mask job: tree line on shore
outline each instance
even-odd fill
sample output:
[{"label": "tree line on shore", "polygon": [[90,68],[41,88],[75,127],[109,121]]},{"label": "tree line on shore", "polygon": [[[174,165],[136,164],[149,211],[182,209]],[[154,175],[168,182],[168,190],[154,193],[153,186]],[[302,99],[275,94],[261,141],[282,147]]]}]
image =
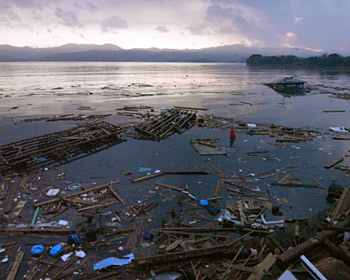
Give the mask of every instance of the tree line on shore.
[{"label": "tree line on shore", "polygon": [[327,67],[350,67],[350,57],[344,57],[338,54],[334,53],[332,54],[324,54],[321,56],[317,56],[305,58],[290,55],[274,56],[265,56],[258,54],[254,54],[249,57],[246,61],[247,65],[252,66],[261,66],[284,67],[320,67],[318,66]]}]

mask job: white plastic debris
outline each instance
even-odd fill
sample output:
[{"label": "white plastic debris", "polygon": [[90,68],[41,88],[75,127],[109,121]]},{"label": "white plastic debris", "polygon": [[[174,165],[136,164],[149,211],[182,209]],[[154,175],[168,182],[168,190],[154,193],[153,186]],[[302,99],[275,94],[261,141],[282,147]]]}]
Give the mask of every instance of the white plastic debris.
[{"label": "white plastic debris", "polygon": [[3,248],[0,248],[0,253],[6,252],[4,251],[7,249]]},{"label": "white plastic debris", "polygon": [[73,253],[71,252],[72,253],[68,253],[61,256],[62,261],[66,262]]},{"label": "white plastic debris", "polygon": [[6,263],[8,260],[8,256],[4,256],[6,257],[0,261],[3,263]]},{"label": "white plastic debris", "polygon": [[67,226],[68,225],[68,221],[64,220],[59,220],[58,224],[63,226]]},{"label": "white plastic debris", "polygon": [[258,126],[256,124],[252,124],[248,123],[247,126],[251,128],[255,128]]},{"label": "white plastic debris", "polygon": [[51,197],[55,196],[59,193],[60,189],[51,189],[47,192],[47,196]]},{"label": "white plastic debris", "polygon": [[84,251],[80,250],[76,251],[75,252],[75,256],[76,256],[80,258],[84,258],[86,255]]}]

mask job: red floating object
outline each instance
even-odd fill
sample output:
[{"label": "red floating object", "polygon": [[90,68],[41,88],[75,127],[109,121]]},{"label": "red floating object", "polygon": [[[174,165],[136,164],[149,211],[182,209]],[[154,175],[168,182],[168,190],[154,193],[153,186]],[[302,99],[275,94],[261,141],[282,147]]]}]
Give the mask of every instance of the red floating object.
[{"label": "red floating object", "polygon": [[232,126],[230,132],[230,139],[236,139],[236,134],[234,128],[234,126]]}]

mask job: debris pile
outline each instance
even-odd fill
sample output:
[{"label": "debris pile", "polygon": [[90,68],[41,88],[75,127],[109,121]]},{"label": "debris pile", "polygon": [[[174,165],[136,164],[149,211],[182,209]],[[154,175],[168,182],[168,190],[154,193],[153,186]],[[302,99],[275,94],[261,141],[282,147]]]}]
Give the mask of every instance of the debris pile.
[{"label": "debris pile", "polygon": [[151,117],[143,123],[136,126],[135,129],[140,135],[136,138],[141,139],[154,140],[159,141],[163,139],[176,132],[180,133],[188,129],[194,125],[194,121],[196,118],[196,111],[188,110],[176,109],[172,109],[168,110],[164,108],[163,112],[159,115]]},{"label": "debris pile", "polygon": [[[316,214],[300,218],[285,215],[288,206],[283,197],[277,197],[272,191],[274,187],[296,190],[304,189],[310,196],[319,192],[326,198],[327,188],[315,179],[310,183],[292,175],[299,167],[276,164],[274,168],[244,172],[232,164],[239,164],[244,160],[255,160],[271,152],[265,149],[242,151],[237,161],[230,161],[230,171],[220,166],[220,159],[231,160],[236,152],[235,147],[221,145],[221,138],[200,138],[190,141],[198,153],[208,157],[193,169],[178,168],[165,170],[143,167],[125,172],[123,177],[97,182],[68,182],[63,171],[53,166],[100,151],[105,146],[111,146],[121,142],[121,136],[125,131],[119,126],[96,120],[67,130],[17,142],[0,147],[3,174],[0,178],[0,240],[0,268],[9,280],[18,277],[26,279],[216,279],[224,280],[235,279],[257,280],[262,279],[312,279],[312,275],[322,275],[319,279],[349,279],[350,249],[350,192],[348,188],[335,182],[329,187],[327,199],[330,207]],[[324,132],[308,128],[290,128],[271,124],[251,123],[210,116],[196,118],[196,112],[190,108],[177,108],[163,111],[160,115],[145,116],[146,121],[135,127],[139,139],[161,140],[176,132],[180,133],[196,124],[203,127],[230,130],[230,139],[246,135],[261,135],[272,137],[285,144],[272,143],[277,147],[294,143],[310,141]],[[325,171],[346,160],[345,156],[325,166]],[[22,173],[14,173],[22,164],[26,167]],[[221,155],[217,161],[212,159],[210,155]],[[149,107],[136,107],[136,113]],[[140,177],[136,172],[144,172]]]},{"label": "debris pile", "polygon": [[95,121],[91,123],[86,123],[70,129],[50,134],[23,140],[0,146],[0,173],[5,174],[15,171],[32,170],[53,165],[58,166],[89,155],[123,142],[120,136],[122,133],[122,129],[109,123],[101,121]]}]

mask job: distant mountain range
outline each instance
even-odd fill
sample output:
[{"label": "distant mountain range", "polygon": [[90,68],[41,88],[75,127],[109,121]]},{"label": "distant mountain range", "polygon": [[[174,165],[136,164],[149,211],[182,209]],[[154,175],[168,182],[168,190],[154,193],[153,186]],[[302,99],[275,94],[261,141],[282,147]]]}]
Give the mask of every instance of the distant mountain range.
[{"label": "distant mountain range", "polygon": [[300,57],[319,56],[320,53],[304,49],[288,48],[269,48],[247,47],[240,44],[215,47],[211,48],[178,50],[176,49],[159,49],[155,48],[143,49],[124,49],[112,44],[97,45],[93,44],[67,44],[59,47],[45,48],[17,47],[9,45],[0,45],[0,62],[31,61],[109,61],[132,62],[244,62],[251,54],[261,54],[266,56],[277,55],[294,55]]}]

